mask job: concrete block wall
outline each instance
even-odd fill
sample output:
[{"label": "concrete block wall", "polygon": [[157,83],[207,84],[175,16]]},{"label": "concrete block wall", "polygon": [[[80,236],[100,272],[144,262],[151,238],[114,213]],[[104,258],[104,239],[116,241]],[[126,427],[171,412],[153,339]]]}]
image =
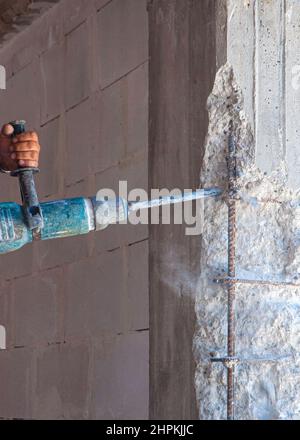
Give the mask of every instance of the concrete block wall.
[{"label": "concrete block wall", "polygon": [[[8,349],[0,351],[0,418],[35,419],[119,419],[148,418],[148,334],[149,324],[148,301],[148,226],[118,225],[100,233],[87,236],[32,244],[15,253],[0,256],[0,324],[6,327]],[[18,118],[27,119],[28,127],[38,130],[42,143],[41,172],[36,181],[41,201],[83,195],[93,195],[102,187],[117,189],[119,180],[128,180],[128,188],[148,188],[148,24],[146,0],[61,0],[40,18],[4,45],[0,52],[0,59],[7,71],[7,91],[1,91],[0,100],[1,123]],[[0,175],[0,201],[20,201],[18,186],[15,179]]]}]

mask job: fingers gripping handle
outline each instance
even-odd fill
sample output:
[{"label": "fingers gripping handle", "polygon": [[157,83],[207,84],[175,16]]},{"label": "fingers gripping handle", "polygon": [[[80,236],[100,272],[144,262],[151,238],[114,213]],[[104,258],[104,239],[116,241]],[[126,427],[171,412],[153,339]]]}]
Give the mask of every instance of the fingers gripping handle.
[{"label": "fingers gripping handle", "polygon": [[[37,194],[33,175],[40,170],[37,168],[21,168],[13,172],[13,175],[18,177],[23,204],[23,209],[27,225],[31,231],[32,230],[34,234],[34,238],[38,238],[41,230],[44,226],[43,217],[38,198]],[[14,130],[13,136],[25,132],[25,121],[14,121],[9,124],[13,126]]]}]

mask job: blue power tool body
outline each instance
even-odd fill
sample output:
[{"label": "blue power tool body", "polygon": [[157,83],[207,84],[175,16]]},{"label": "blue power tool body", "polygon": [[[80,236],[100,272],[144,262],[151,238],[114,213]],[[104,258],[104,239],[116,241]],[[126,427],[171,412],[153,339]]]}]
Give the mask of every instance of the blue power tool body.
[{"label": "blue power tool body", "polygon": [[[18,177],[22,200],[22,206],[12,202],[0,203],[0,254],[5,254],[19,249],[35,240],[46,240],[81,235],[94,231],[102,230],[111,224],[122,222],[127,219],[130,213],[143,209],[184,202],[199,199],[218,197],[223,191],[217,188],[204,189],[186,193],[180,196],[168,196],[148,201],[131,202],[119,197],[109,199],[96,197],[86,198],[81,197],[48,202],[39,203],[34,180],[34,174],[38,172],[39,168],[21,168],[8,174]],[[25,131],[25,121],[15,121],[11,123],[14,129],[14,136]]]}]

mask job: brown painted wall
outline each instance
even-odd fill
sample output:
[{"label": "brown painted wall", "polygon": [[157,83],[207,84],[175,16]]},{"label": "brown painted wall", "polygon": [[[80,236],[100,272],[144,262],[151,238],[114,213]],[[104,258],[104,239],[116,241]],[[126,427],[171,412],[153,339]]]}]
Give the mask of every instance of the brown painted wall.
[{"label": "brown painted wall", "polygon": [[[198,187],[203,148],[208,123],[206,108],[206,100],[211,89],[216,69],[216,2],[212,0],[152,0],[149,5],[150,59],[150,111],[149,184],[151,188],[178,188],[185,189]],[[192,280],[198,274],[200,257],[199,251],[200,243],[199,237],[189,237],[184,234],[184,227],[180,225],[168,226],[158,226],[152,225],[150,231],[150,419],[197,419],[197,413],[194,382],[195,363],[193,359],[192,342],[195,326],[195,315],[191,289],[184,279],[182,285],[178,287],[178,278],[182,270],[190,274]]]},{"label": "brown painted wall", "polygon": [[[132,419],[148,417],[148,327],[148,227],[122,225],[97,234],[69,239],[36,243],[15,253],[0,257],[0,324],[6,326],[8,350],[0,351],[0,418],[53,419]],[[72,196],[93,195],[102,187],[117,188],[119,179],[127,179],[129,189],[138,187],[147,189],[148,137],[148,28],[146,0],[63,0],[3,47],[0,53],[1,64],[5,65],[8,76],[7,91],[0,91],[0,113],[2,122],[25,117],[29,127],[39,130],[42,146],[41,173],[36,180],[41,201]],[[16,179],[0,175],[0,201],[20,201]]]}]

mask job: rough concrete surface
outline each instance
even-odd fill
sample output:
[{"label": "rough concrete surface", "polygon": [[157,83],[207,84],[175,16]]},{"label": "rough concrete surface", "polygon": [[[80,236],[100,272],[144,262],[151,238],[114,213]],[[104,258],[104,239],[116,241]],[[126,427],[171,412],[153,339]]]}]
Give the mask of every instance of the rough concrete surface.
[{"label": "rough concrete surface", "polygon": [[[237,203],[237,225],[236,276],[257,280],[296,281],[300,278],[299,265],[300,250],[299,239],[299,193],[288,188],[286,166],[284,162],[268,176],[256,167],[254,139],[251,126],[244,111],[242,91],[236,81],[232,67],[228,63],[219,70],[212,93],[208,101],[209,128],[205,146],[205,153],[200,182],[208,186],[219,186],[227,191],[227,167],[226,160],[229,123],[233,121],[233,129],[237,150],[238,192],[241,198]],[[238,365],[236,375],[236,419],[300,419],[299,393],[300,389],[299,373],[300,369],[299,351],[300,347],[299,330],[299,288],[250,285],[238,285],[236,289],[236,349],[238,357],[250,361]],[[201,253],[201,275],[198,283],[196,307],[198,326],[194,341],[194,350],[197,363],[196,385],[200,419],[224,419],[226,415],[226,369],[220,364],[212,364],[209,358],[226,356],[227,332],[227,292],[225,287],[214,284],[212,280],[227,273],[227,207],[225,199],[207,201],[205,208],[205,219]]]}]

